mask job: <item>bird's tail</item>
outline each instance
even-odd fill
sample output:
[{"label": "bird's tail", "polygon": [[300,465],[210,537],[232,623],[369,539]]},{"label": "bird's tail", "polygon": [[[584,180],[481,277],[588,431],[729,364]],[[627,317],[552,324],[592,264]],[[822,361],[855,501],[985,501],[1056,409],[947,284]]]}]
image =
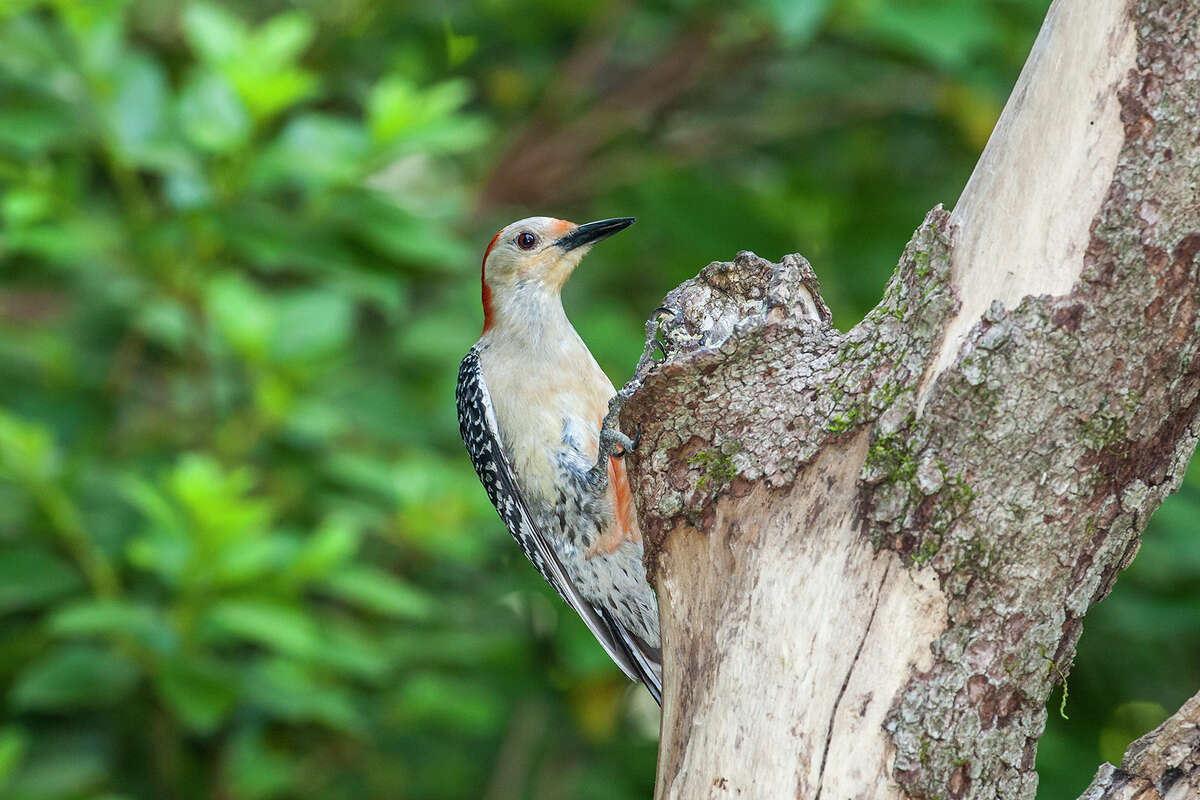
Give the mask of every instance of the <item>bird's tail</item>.
[{"label": "bird's tail", "polygon": [[656,702],[661,706],[662,702],[662,659],[660,647],[650,647],[638,637],[630,633],[606,611],[597,608],[597,612],[610,632],[612,641],[621,648],[625,663],[617,662],[630,678],[642,682],[650,692]]}]

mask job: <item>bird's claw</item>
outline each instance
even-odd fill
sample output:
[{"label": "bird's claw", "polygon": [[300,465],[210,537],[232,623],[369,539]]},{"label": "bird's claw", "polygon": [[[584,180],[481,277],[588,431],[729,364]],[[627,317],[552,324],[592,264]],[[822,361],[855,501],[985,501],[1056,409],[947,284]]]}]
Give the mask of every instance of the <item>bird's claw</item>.
[{"label": "bird's claw", "polygon": [[606,434],[610,437],[611,442],[621,446],[621,452],[611,451],[609,455],[616,458],[624,458],[628,452],[636,450],[639,445],[641,440],[642,430],[641,424],[638,423],[635,435],[632,439],[623,433],[617,430],[602,431],[601,438],[603,439]]},{"label": "bird's claw", "polygon": [[654,309],[653,313],[657,314],[661,313],[670,315],[673,318],[679,316],[679,310],[668,306],[660,306]]},{"label": "bird's claw", "polygon": [[[627,452],[635,450],[640,440],[640,425],[637,439],[632,439],[618,429],[602,429],[600,436],[600,451],[604,456],[609,457],[623,458]],[[620,451],[616,450],[616,446],[621,447]]]},{"label": "bird's claw", "polygon": [[[655,333],[654,337],[650,339],[648,343],[651,348],[651,360],[655,359],[653,351],[656,350],[661,354],[661,361],[666,361],[668,357],[666,346],[658,337],[661,332],[662,319],[655,320]],[[677,319],[680,315],[680,310],[664,305],[654,308],[653,315],[666,315],[672,320]]]},{"label": "bird's claw", "polygon": [[603,427],[600,432],[598,457],[595,466],[588,471],[587,478],[589,484],[595,488],[603,488],[607,487],[608,471],[607,462],[609,458],[623,458],[630,452],[636,450],[641,440],[642,430],[640,422],[634,437],[631,438],[616,428]]}]

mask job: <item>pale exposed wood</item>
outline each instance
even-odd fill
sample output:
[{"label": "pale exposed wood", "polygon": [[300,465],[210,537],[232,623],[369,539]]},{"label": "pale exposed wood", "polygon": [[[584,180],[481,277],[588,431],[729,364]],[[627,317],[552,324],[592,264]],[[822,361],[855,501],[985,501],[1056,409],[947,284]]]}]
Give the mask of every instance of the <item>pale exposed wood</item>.
[{"label": "pale exposed wood", "polygon": [[1057,1],[1053,4],[1002,115],[951,216],[954,240],[952,280],[963,306],[950,323],[931,377],[949,366],[968,332],[995,299],[1011,309],[1026,295],[1065,295],[1081,275],[1092,223],[1113,179],[1124,136],[1118,91],[1136,62],[1136,39],[1127,0]]},{"label": "pale exposed wood", "polygon": [[[853,509],[859,466],[866,454],[867,437],[861,434],[841,447],[830,448],[801,475],[791,492],[772,492],[760,486],[747,496],[720,502],[708,535],[684,528],[669,535],[661,557],[659,588],[679,626],[671,630],[666,669],[663,734],[660,746],[660,796],[679,800],[709,796],[773,797],[781,786],[793,786],[802,797],[901,797],[898,787],[878,787],[878,776],[886,773],[890,755],[879,733],[891,699],[911,670],[929,666],[928,643],[945,627],[946,601],[931,575],[904,567],[893,551],[876,552],[860,535]],[[707,660],[714,649],[728,654],[703,688],[692,682],[688,662]],[[708,753],[737,741],[732,757],[711,762]],[[692,629],[689,621],[719,621],[713,630]],[[798,509],[808,510],[803,521],[793,518]]]}]

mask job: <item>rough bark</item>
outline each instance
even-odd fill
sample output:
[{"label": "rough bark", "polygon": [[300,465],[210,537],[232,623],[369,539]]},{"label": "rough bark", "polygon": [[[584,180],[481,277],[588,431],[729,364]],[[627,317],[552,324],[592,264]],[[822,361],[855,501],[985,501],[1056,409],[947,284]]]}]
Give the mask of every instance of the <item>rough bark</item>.
[{"label": "rough bark", "polygon": [[622,396],[621,428],[643,427],[642,446],[628,459],[663,621],[666,683],[657,797],[1031,798],[1036,790],[1034,758],[1050,690],[1069,670],[1084,615],[1132,560],[1149,515],[1178,484],[1200,433],[1200,11],[1185,1],[1059,0],[1053,6],[997,128],[953,213],[932,210],[909,243],[880,304],[845,335],[833,328],[812,268],[798,255],[774,265],[749,253],[707,267],[664,300],[672,310],[647,324],[669,355],[655,362],[650,346]]}]

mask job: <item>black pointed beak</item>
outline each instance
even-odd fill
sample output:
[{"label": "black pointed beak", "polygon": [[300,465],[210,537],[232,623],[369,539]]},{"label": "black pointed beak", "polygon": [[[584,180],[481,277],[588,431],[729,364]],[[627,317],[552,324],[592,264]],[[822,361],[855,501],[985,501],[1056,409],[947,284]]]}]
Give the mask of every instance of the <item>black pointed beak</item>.
[{"label": "black pointed beak", "polygon": [[635,222],[635,218],[627,217],[623,218],[613,218],[591,222],[580,225],[570,232],[554,242],[566,252],[581,246],[591,244],[606,238],[626,228]]}]

